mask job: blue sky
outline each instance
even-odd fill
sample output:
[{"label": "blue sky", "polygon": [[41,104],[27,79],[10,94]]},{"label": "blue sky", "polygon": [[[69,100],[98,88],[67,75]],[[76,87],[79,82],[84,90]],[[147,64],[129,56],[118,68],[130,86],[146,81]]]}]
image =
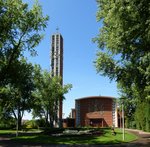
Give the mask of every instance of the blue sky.
[{"label": "blue sky", "polygon": [[[115,82],[111,82],[107,77],[103,77],[97,74],[93,61],[96,59],[97,45],[92,42],[92,38],[93,38],[99,33],[99,29],[102,24],[96,21],[96,17],[97,7],[96,0],[39,0],[43,10],[44,15],[49,15],[50,19],[49,19],[47,28],[44,32],[45,36],[41,43],[36,48],[38,55],[37,57],[28,57],[29,61],[33,63],[40,64],[43,70],[44,69],[50,70],[50,38],[52,34],[56,32],[56,28],[59,27],[59,31],[62,35],[64,39],[64,84],[70,83],[74,86],[69,93],[65,95],[66,99],[63,103],[64,103],[63,108],[64,117],[67,117],[69,115],[71,108],[75,108],[75,99],[87,96],[99,96],[97,95],[105,96],[109,96],[118,97],[118,94]],[[23,0],[31,4],[35,0]],[[24,116],[28,118],[28,115]]]}]

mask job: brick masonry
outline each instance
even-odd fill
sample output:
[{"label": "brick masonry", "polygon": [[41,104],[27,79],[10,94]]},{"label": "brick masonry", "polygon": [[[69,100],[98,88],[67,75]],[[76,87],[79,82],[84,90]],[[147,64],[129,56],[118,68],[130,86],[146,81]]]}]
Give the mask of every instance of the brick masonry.
[{"label": "brick masonry", "polygon": [[115,98],[111,97],[95,96],[91,96],[93,97],[86,97],[78,99],[75,100],[76,118],[76,126],[86,126],[101,127],[105,127],[112,126],[114,121],[113,122],[114,117],[113,119],[114,112],[113,107]]}]

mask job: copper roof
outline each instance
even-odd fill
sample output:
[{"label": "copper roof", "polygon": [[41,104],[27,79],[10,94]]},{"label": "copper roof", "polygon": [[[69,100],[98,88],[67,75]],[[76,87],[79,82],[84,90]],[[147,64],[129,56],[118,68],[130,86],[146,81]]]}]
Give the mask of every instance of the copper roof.
[{"label": "copper roof", "polygon": [[87,96],[89,97],[84,97],[76,99],[75,100],[90,99],[91,99],[94,98],[92,99],[97,98],[102,98],[115,99],[115,97],[105,96]]}]

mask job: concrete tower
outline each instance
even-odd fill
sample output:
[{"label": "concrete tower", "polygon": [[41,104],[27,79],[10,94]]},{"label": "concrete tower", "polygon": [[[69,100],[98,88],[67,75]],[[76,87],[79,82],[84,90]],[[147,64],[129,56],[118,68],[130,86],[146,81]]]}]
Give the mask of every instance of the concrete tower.
[{"label": "concrete tower", "polygon": [[[63,38],[61,34],[57,32],[58,33],[53,34],[51,37],[51,72],[52,76],[58,76],[62,78],[61,83],[63,86]],[[62,98],[60,98],[58,107],[58,112],[57,114],[58,122],[55,122],[54,126],[55,125],[56,127],[60,126],[59,127],[61,126],[62,116]]]}]

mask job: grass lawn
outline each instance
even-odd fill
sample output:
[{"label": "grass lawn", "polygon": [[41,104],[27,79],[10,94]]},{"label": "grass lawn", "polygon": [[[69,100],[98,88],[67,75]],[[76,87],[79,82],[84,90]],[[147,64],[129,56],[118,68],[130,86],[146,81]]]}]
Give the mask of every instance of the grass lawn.
[{"label": "grass lawn", "polygon": [[[11,135],[16,134],[16,130],[0,130],[0,135]],[[36,129],[29,129],[31,130],[27,132],[30,132],[35,133],[40,132],[42,132]],[[25,133],[22,131],[17,131],[20,133]]]},{"label": "grass lawn", "polygon": [[10,134],[15,134],[17,132],[14,130],[0,130],[0,135],[4,135],[3,134],[5,135]]},{"label": "grass lawn", "polygon": [[[93,135],[88,136],[84,135],[78,136],[71,136],[73,135],[67,136],[58,136],[56,137],[47,135],[43,135],[39,133],[40,134],[33,134],[28,135],[28,133],[22,135],[17,137],[12,137],[12,140],[24,142],[30,142],[46,144],[115,144],[122,143],[122,133],[120,129],[115,129],[116,133],[117,133],[116,136],[113,136],[111,133],[111,129],[103,129],[104,133],[103,135],[97,136],[91,136]],[[134,135],[127,132],[125,132],[125,141],[123,142],[129,142],[134,140],[138,138]],[[0,135],[2,133],[5,133],[5,131],[0,131]],[[16,133],[12,131],[11,133]],[[7,131],[6,132],[7,134]]]}]

